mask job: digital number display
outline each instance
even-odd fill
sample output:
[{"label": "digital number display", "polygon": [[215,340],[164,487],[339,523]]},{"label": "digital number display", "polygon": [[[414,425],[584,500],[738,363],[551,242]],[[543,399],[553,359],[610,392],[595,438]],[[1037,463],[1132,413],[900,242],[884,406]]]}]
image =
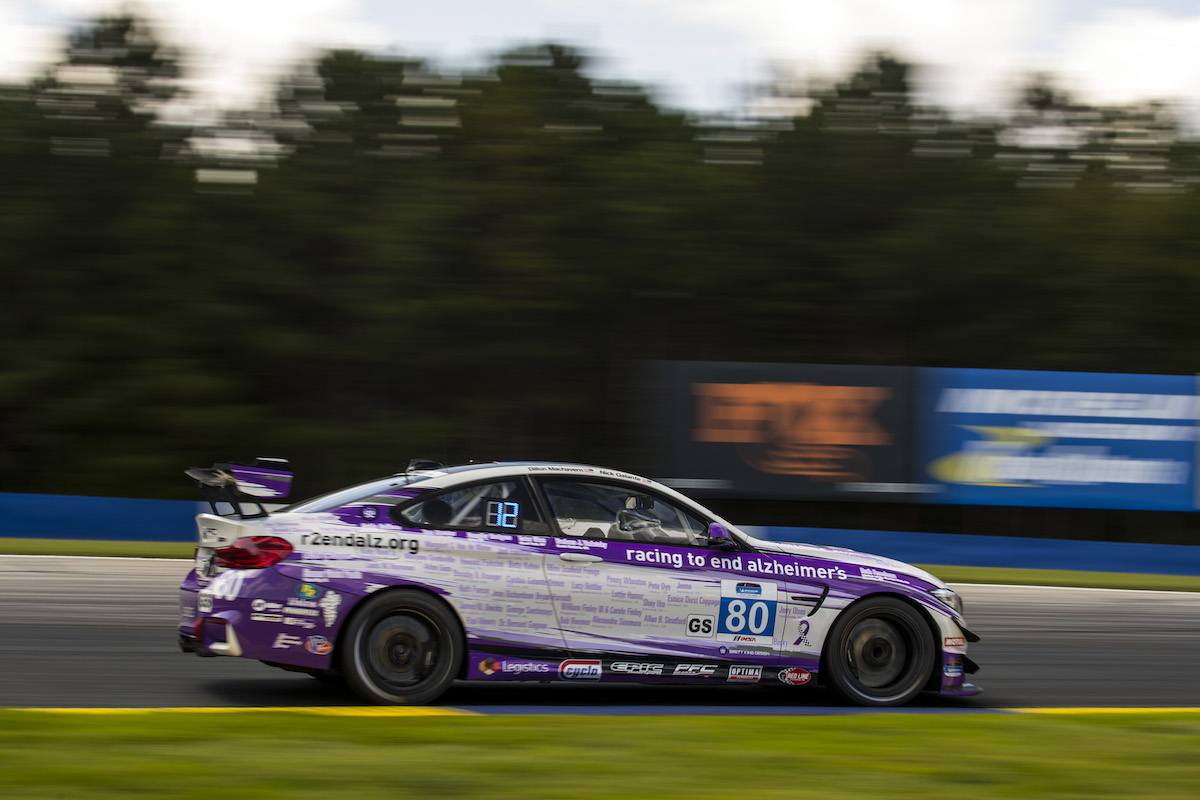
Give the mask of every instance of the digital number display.
[{"label": "digital number display", "polygon": [[507,501],[488,501],[487,506],[486,526],[511,529],[517,529],[520,510],[520,503]]}]

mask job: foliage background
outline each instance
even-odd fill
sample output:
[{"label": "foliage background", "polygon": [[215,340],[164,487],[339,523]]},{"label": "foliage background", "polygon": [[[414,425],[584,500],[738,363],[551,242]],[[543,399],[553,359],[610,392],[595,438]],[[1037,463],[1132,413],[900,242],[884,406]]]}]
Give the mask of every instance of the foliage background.
[{"label": "foliage background", "polygon": [[178,60],[136,19],[115,17],[76,32],[59,66],[28,87],[8,87],[0,97],[0,491],[192,498],[182,467],[276,453],[294,460],[301,495],[399,469],[414,455],[444,460],[534,458],[584,460],[638,470],[651,458],[637,443],[636,360],[646,358],[989,367],[1190,374],[1196,372],[1200,150],[1163,106],[1081,107],[1040,79],[1031,80],[1020,110],[1005,120],[961,120],[913,103],[906,64],[878,54],[838,84],[808,93],[809,113],[792,118],[696,119],[660,106],[637,86],[600,84],[588,79],[586,54],[552,44],[504,54],[486,74],[443,76],[424,63],[334,51],[280,83],[275,106],[184,125],[159,122],[162,105],[184,100]]}]

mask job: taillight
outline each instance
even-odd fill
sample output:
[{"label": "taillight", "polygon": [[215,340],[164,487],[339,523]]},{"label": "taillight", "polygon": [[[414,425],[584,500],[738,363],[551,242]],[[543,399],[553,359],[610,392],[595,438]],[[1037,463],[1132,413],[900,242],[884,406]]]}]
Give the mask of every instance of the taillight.
[{"label": "taillight", "polygon": [[273,565],[287,558],[293,550],[292,545],[285,540],[277,537],[243,537],[226,547],[218,549],[214,552],[215,562],[218,567],[240,569],[262,569]]}]

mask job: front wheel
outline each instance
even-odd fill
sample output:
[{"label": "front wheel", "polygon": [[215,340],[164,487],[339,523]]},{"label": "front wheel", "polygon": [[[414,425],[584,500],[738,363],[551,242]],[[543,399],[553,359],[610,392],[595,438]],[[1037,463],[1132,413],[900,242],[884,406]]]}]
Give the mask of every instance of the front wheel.
[{"label": "front wheel", "polygon": [[431,702],[445,692],[458,674],[464,655],[462,629],[452,612],[440,601],[420,591],[404,589],[371,596],[354,614],[347,628],[341,650],[341,671],[350,687],[363,698],[371,702],[394,705],[418,705]]},{"label": "front wheel", "polygon": [[864,600],[846,610],[836,621],[830,633],[825,654],[827,676],[833,689],[848,700],[865,706],[893,706],[909,702],[923,690],[932,673],[935,656],[934,637],[921,613],[901,600],[889,597],[879,597]]}]

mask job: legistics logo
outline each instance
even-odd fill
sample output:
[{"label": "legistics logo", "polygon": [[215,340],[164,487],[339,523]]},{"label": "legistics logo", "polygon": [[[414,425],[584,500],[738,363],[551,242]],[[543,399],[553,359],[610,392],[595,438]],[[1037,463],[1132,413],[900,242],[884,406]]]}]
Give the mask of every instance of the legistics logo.
[{"label": "legistics logo", "polygon": [[837,386],[807,383],[697,383],[690,386],[696,399],[696,418],[692,441],[734,444],[741,459],[749,466],[766,473],[803,476],[822,481],[865,481],[870,478],[871,462],[867,455],[854,447],[891,445],[892,437],[873,416],[881,404],[892,397],[891,388],[872,386]]}]

